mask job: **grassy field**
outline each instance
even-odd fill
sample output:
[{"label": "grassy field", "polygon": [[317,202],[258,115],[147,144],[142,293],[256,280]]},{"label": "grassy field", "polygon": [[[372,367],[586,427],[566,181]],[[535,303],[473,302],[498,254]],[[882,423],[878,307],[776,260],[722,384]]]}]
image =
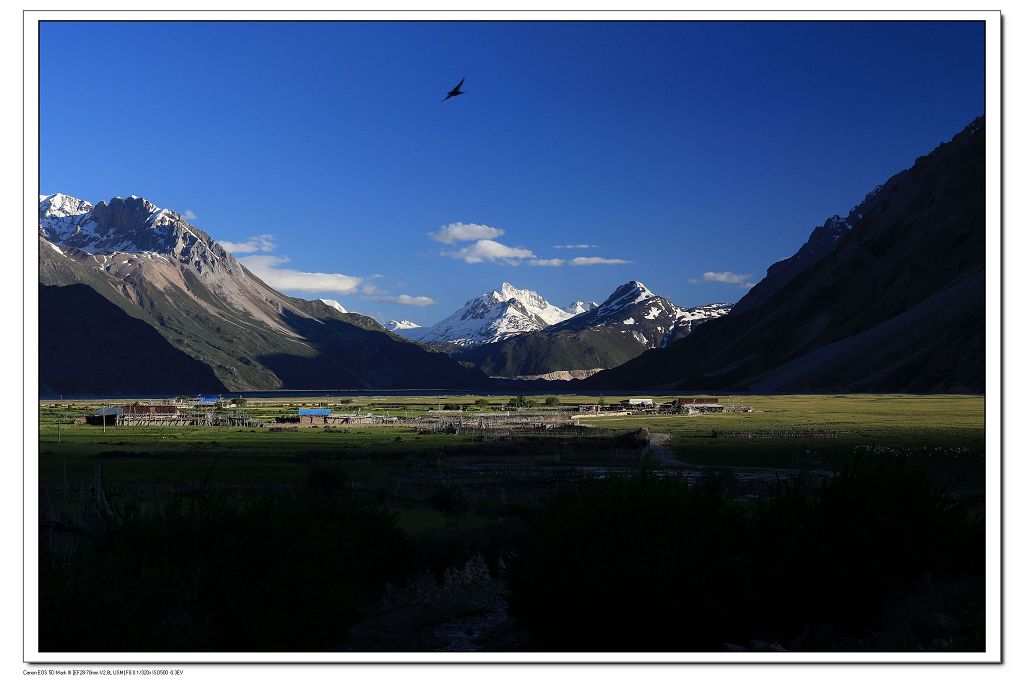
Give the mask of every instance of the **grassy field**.
[{"label": "grassy field", "polygon": [[[747,406],[753,411],[694,416],[666,415],[597,416],[582,418],[585,424],[616,428],[646,428],[672,436],[668,444],[682,461],[708,466],[839,467],[858,455],[907,456],[932,460],[938,468],[977,466],[984,453],[984,398],[980,396],[844,395],[720,396],[721,403]],[[412,427],[364,426],[301,429],[295,432],[271,432],[265,428],[207,427],[106,427],[70,424],[74,418],[93,413],[100,404],[86,401],[58,402],[40,402],[40,479],[53,481],[67,473],[70,478],[89,478],[95,464],[103,463],[105,480],[130,482],[211,481],[234,483],[300,483],[307,477],[309,461],[327,457],[344,461],[352,478],[371,484],[385,479],[408,458],[438,458],[481,447],[470,438],[446,434],[416,434]],[[325,405],[336,411],[413,416],[456,404],[467,411],[488,412],[501,409],[510,396],[482,396],[489,406],[478,406],[478,396],[438,397],[359,397],[344,403],[335,398],[252,399],[240,410],[265,419],[293,413],[298,407]],[[836,431],[837,438],[734,439],[712,437],[715,432],[764,430],[768,429],[826,429]],[[561,396],[561,408],[602,401],[612,407],[621,396]],[[531,397],[541,405],[545,396]]]},{"label": "grassy field", "polygon": [[[722,399],[723,403],[735,402],[752,408],[754,412],[685,416],[632,416],[604,418],[586,421],[612,427],[644,426],[652,431],[671,434],[671,446],[680,458],[688,462],[725,465],[748,464],[782,465],[810,458],[825,461],[870,452],[896,455],[983,456],[985,442],[983,397],[950,395],[923,396],[901,395],[792,395],[788,396],[746,396]],[[751,431],[781,429],[829,429],[838,433],[835,439],[800,439],[752,440],[711,438],[712,431]]]}]

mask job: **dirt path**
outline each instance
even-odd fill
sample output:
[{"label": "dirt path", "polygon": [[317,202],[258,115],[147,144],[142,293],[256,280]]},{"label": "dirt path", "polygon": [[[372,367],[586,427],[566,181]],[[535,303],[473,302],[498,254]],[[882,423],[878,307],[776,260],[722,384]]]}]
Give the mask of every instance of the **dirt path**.
[{"label": "dirt path", "polygon": [[664,433],[652,433],[650,435],[650,455],[653,461],[660,465],[672,467],[682,466],[685,464],[676,457],[673,451],[668,445],[671,439],[671,435]]}]

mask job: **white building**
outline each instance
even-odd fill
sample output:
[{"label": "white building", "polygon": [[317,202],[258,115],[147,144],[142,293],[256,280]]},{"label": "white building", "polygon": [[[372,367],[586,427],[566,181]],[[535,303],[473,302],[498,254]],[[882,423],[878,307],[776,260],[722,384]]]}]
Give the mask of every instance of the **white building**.
[{"label": "white building", "polygon": [[654,400],[650,398],[630,398],[620,401],[620,404],[625,408],[654,408]]}]

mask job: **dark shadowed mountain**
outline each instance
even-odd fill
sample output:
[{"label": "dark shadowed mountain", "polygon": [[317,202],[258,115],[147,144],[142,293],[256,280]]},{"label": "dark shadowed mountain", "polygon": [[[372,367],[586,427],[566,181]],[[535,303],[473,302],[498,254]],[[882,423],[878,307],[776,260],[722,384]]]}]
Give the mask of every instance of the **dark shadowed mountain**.
[{"label": "dark shadowed mountain", "polygon": [[738,302],[729,316],[709,322],[663,350],[652,350],[618,368],[597,374],[583,383],[588,389],[669,387],[686,390],[827,391],[983,392],[984,384],[985,128],[981,117],[956,136],[874,191],[844,219],[830,218],[794,256],[771,267],[766,278]]},{"label": "dark shadowed mountain", "polygon": [[40,395],[50,396],[93,393],[130,395],[161,393],[201,392],[221,392],[226,389],[208,366],[175,348],[148,324],[129,315],[87,286],[80,284],[62,287],[39,285],[39,307]]},{"label": "dark shadowed mountain", "polygon": [[[209,368],[227,390],[378,388],[471,388],[486,384],[486,377],[440,353],[434,353],[389,332],[371,318],[343,311],[323,301],[308,301],[282,295],[261,281],[209,236],[172,211],[160,209],[140,197],[118,198],[96,205],[59,194],[39,198],[39,283],[56,286],[84,284],[129,316],[147,325],[171,346]],[[74,339],[75,327],[53,317],[51,333]],[[134,386],[137,365],[125,365],[119,377],[125,387]],[[82,391],[125,393],[115,384]],[[180,383],[165,370],[166,392]],[[50,355],[41,355],[43,366],[56,362]],[[159,364],[145,370],[146,374],[161,372]]]},{"label": "dark shadowed mountain", "polygon": [[615,367],[652,348],[657,348],[688,334],[698,325],[708,320],[729,314],[729,304],[712,304],[697,308],[685,309],[654,293],[641,282],[630,281],[617,288],[603,303],[541,330],[517,335],[492,343],[481,345],[458,354],[457,359],[479,368],[488,375],[506,377],[525,377],[558,373],[575,373]]}]

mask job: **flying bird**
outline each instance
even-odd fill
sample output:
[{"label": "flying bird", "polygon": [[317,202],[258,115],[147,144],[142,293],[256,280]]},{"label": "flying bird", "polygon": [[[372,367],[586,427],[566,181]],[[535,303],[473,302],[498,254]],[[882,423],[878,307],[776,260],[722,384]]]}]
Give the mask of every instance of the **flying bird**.
[{"label": "flying bird", "polygon": [[443,102],[450,98],[460,95],[465,94],[460,89],[465,79],[464,77],[452,90],[448,92],[446,97],[441,101]]}]

